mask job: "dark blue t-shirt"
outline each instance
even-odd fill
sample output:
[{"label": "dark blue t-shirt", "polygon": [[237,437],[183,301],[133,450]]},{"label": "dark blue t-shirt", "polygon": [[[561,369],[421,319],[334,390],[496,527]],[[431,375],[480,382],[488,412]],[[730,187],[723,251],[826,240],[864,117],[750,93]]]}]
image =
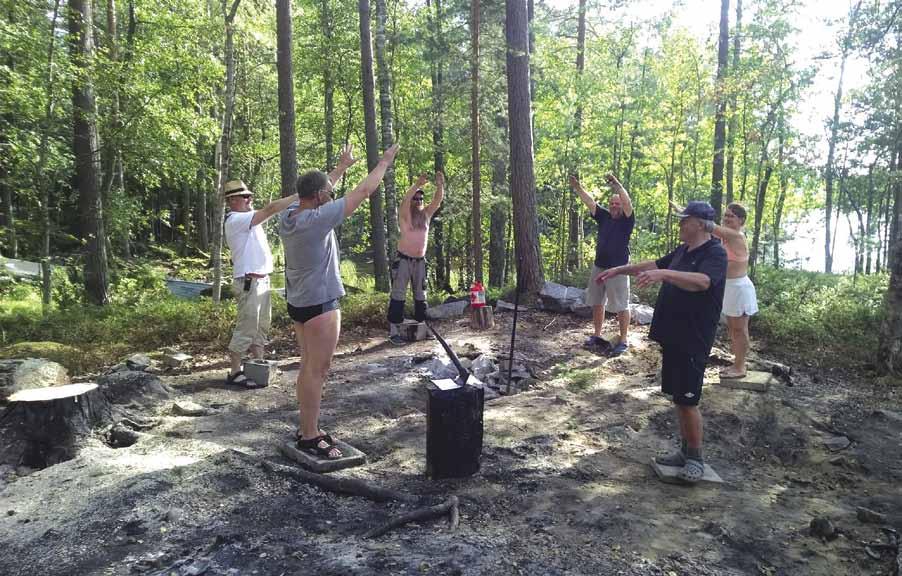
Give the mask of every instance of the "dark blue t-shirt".
[{"label": "dark blue t-shirt", "polygon": [[707,274],[711,281],[708,290],[695,292],[684,290],[668,282],[663,282],[657,298],[649,337],[665,346],[690,354],[708,354],[713,344],[718,323],[722,308],[726,276],[727,261],[726,252],[718,239],[713,238],[690,252],[685,244],[681,244],[676,250],[656,261],[656,268]]},{"label": "dark blue t-shirt", "polygon": [[609,268],[626,264],[629,260],[629,239],[634,227],[635,219],[634,213],[627,217],[613,218],[608,210],[597,204],[592,218],[598,223],[598,229],[596,246],[595,265],[601,268]]}]

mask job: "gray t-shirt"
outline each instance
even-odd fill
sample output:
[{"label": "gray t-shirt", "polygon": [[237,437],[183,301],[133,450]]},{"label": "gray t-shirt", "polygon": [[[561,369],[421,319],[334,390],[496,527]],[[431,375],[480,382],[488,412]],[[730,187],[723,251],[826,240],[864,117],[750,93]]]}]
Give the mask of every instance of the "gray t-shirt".
[{"label": "gray t-shirt", "polygon": [[340,275],[338,246],[333,229],[344,221],[345,199],[341,198],[314,209],[304,210],[289,216],[298,205],[294,204],[281,214],[279,232],[284,246],[286,267],[286,296],[288,303],[295,307],[315,306],[342,297],[345,293]]}]

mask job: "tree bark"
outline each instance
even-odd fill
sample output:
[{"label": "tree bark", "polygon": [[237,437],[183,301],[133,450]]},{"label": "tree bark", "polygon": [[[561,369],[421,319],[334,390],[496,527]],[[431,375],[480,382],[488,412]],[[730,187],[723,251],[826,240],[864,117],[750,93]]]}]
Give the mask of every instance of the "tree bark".
[{"label": "tree bark", "polygon": [[754,276],[758,252],[761,227],[768,184],[774,169],[773,165],[765,156],[764,160],[765,166],[764,175],[759,184],[756,199],[756,204],[755,219],[753,235],[753,243],[750,255],[750,273]]},{"label": "tree bark", "polygon": [[222,0],[222,8],[224,17],[225,35],[224,57],[226,61],[225,98],[217,168],[218,170],[216,192],[213,207],[213,216],[212,261],[214,273],[212,299],[214,303],[219,303],[221,295],[222,269],[223,220],[224,212],[224,185],[228,181],[231,158],[230,150],[235,90],[234,25],[234,19],[241,0],[234,0],[227,13],[227,0]]},{"label": "tree bark", "polygon": [[520,284],[519,289],[528,293],[537,293],[543,285],[543,277],[539,247],[535,192],[535,179],[533,163],[533,145],[531,125],[531,109],[529,47],[529,32],[525,0],[506,0],[506,21],[507,57],[508,98],[510,141],[510,186],[513,203],[515,247]]},{"label": "tree bark", "polygon": [[[375,93],[373,70],[372,41],[370,23],[370,7],[369,0],[358,0],[361,60],[361,74],[366,142],[366,150],[368,170],[372,171],[378,162],[379,155],[378,136],[376,124]],[[370,221],[372,230],[371,245],[374,267],[374,273],[376,289],[383,292],[389,290],[388,265],[386,251],[386,237],[381,187],[370,196]]]},{"label": "tree bark", "polygon": [[472,183],[472,215],[473,247],[475,278],[480,284],[483,280],[482,225],[481,200],[481,168],[480,155],[479,70],[480,46],[479,32],[480,22],[480,0],[471,0],[471,14],[470,18],[471,40],[471,141],[472,154],[471,159]]},{"label": "tree bark", "polygon": [[737,98],[738,88],[736,84],[739,74],[741,40],[742,0],[737,0],[736,9],[736,20],[734,28],[732,66],[729,71],[731,77],[730,104],[727,134],[726,183],[726,205],[732,203],[734,198],[733,184],[734,170],[734,145],[736,132]]},{"label": "tree bark", "polygon": [[292,34],[292,17],[291,0],[276,0],[277,46],[277,58],[279,129],[280,170],[281,174],[281,197],[294,195],[298,169],[295,127],[295,110],[293,84]]},{"label": "tree bark", "polygon": [[[881,373],[899,376],[902,372],[902,209],[902,182],[897,179],[893,185],[893,216],[891,241],[888,249],[891,253],[889,264],[890,279],[884,302],[884,311],[877,354],[877,361],[878,369]],[[897,143],[896,156],[896,167],[902,157],[902,144]]]},{"label": "tree bark", "polygon": [[841,58],[837,89],[834,96],[834,111],[830,126],[830,136],[828,146],[828,156],[825,168],[825,273],[832,273],[833,255],[831,237],[831,224],[835,175],[834,170],[835,153],[838,136],[842,99],[844,75],[848,55],[851,50],[851,45],[861,0],[859,0],[851,10],[848,25],[848,30],[841,46]]},{"label": "tree bark", "polygon": [[778,164],[780,170],[779,183],[779,192],[777,201],[774,210],[773,237],[773,266],[779,268],[780,266],[780,239],[781,225],[788,185],[788,172],[785,161],[785,126],[783,118],[781,114],[779,132],[779,141]]},{"label": "tree bark", "polygon": [[507,175],[506,163],[503,157],[499,156],[493,160],[492,184],[493,194],[495,200],[491,208],[489,251],[489,285],[493,287],[503,287],[505,275],[506,255],[506,236],[508,209],[506,185]]},{"label": "tree bark", "polygon": [[[443,122],[444,100],[443,69],[443,60],[444,40],[442,28],[443,14],[441,0],[427,0],[427,7],[431,8],[427,20],[434,33],[431,44],[426,56],[431,65],[432,107],[433,167],[434,171],[445,171],[444,129]],[[447,271],[450,258],[446,258],[444,231],[443,210],[441,206],[433,218],[431,228],[433,235],[435,285],[446,292],[453,292],[450,283],[450,276]],[[446,178],[446,188],[448,183]]]},{"label": "tree bark", "polygon": [[[54,62],[56,41],[55,36],[56,25],[59,9],[59,0],[55,0],[48,35],[47,68],[45,87],[45,105],[44,114],[35,180],[40,189],[42,231],[41,258],[46,261],[50,256],[50,247],[51,225],[49,205],[50,197],[50,180],[45,172],[46,166],[51,126],[55,105],[53,86],[55,81],[54,76],[55,66]],[[50,302],[45,297],[44,306],[45,311],[49,306]],[[7,205],[12,210],[11,200]]]},{"label": "tree bark", "polygon": [[[582,268],[583,219],[581,209],[581,203],[576,201],[575,194],[567,194],[568,212],[567,217],[568,225],[566,269],[571,272]],[[585,45],[587,0],[579,0],[578,16],[576,69],[578,86],[582,84],[585,68]],[[582,99],[578,97],[574,117],[574,139],[579,150],[581,140],[583,117]],[[579,179],[580,175],[577,167],[567,167],[572,169],[574,175]]]},{"label": "tree bark", "polygon": [[715,212],[715,220],[720,223],[723,201],[724,155],[726,122],[725,116],[727,99],[725,84],[727,69],[729,34],[728,26],[729,0],[721,0],[719,41],[718,46],[718,64],[716,80],[716,108],[714,138],[714,151],[712,171],[712,181],[711,204]]},{"label": "tree bark", "polygon": [[[13,194],[13,188],[9,182],[10,169],[9,164],[12,154],[3,154],[0,158],[0,188],[2,195],[3,206],[5,207],[4,224],[7,229],[7,235],[8,247],[7,254],[12,258],[18,258],[18,242],[15,223],[15,210]],[[1,117],[0,130],[0,142],[6,142],[10,139],[7,134],[12,128],[14,121],[13,115],[7,106]],[[15,65],[13,53],[10,49],[6,54],[5,60],[10,75],[12,75]],[[8,24],[13,24],[15,20],[15,3],[8,3]],[[57,0],[54,7],[53,21],[54,26],[58,7],[58,0]],[[53,28],[48,38],[52,48],[54,40]],[[38,178],[42,177],[42,173],[37,173]],[[42,142],[45,140],[42,130]]]},{"label": "tree bark", "polygon": [[333,26],[330,8],[330,0],[321,0],[321,27],[323,31],[322,62],[324,93],[325,162],[326,171],[331,172],[335,165],[334,142],[334,81],[332,73],[332,64],[326,56],[332,51]]},{"label": "tree bark", "polygon": [[[376,0],[377,22],[375,41],[375,48],[378,71],[381,129],[381,140],[382,150],[386,150],[393,145],[393,122],[391,82],[391,71],[386,56],[386,23],[387,19],[386,0]],[[386,224],[388,235],[388,254],[392,259],[396,253],[399,232],[396,195],[395,172],[393,163],[386,171],[383,180],[385,196],[385,204]]]},{"label": "tree bark", "polygon": [[80,74],[73,83],[73,124],[74,128],[73,151],[75,159],[75,187],[78,191],[82,226],[82,237],[88,241],[85,257],[85,287],[89,301],[98,305],[106,305],[109,301],[109,280],[102,198],[98,180],[96,111],[91,69],[94,47],[92,30],[93,16],[92,0],[71,0],[69,4],[69,25],[72,60]]}]

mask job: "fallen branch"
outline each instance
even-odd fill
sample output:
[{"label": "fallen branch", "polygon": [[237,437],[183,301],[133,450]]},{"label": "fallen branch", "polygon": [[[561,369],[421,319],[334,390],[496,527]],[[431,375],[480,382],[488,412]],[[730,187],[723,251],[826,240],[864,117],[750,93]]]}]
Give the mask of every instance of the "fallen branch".
[{"label": "fallen branch", "polygon": [[379,487],[358,479],[329,476],[294,467],[281,465],[267,460],[260,460],[259,464],[266,470],[287,476],[305,483],[312,484],[328,491],[364,497],[378,502],[397,501],[412,503],[420,502],[420,498],[414,495]]},{"label": "fallen branch", "polygon": [[380,526],[370,530],[364,534],[363,538],[374,538],[385,534],[393,529],[404,525],[408,523],[442,517],[448,513],[450,517],[450,526],[452,531],[456,529],[459,521],[459,501],[457,497],[452,495],[443,503],[433,506],[412,511],[392,519]]}]

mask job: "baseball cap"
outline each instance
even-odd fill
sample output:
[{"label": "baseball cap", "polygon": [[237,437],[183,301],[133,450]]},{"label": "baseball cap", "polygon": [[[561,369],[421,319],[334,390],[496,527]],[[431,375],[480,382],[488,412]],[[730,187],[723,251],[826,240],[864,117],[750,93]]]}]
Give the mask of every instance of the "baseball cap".
[{"label": "baseball cap", "polygon": [[715,220],[715,212],[712,206],[708,202],[702,201],[690,201],[682,212],[676,212],[676,215],[681,219],[692,216],[704,220]]}]

